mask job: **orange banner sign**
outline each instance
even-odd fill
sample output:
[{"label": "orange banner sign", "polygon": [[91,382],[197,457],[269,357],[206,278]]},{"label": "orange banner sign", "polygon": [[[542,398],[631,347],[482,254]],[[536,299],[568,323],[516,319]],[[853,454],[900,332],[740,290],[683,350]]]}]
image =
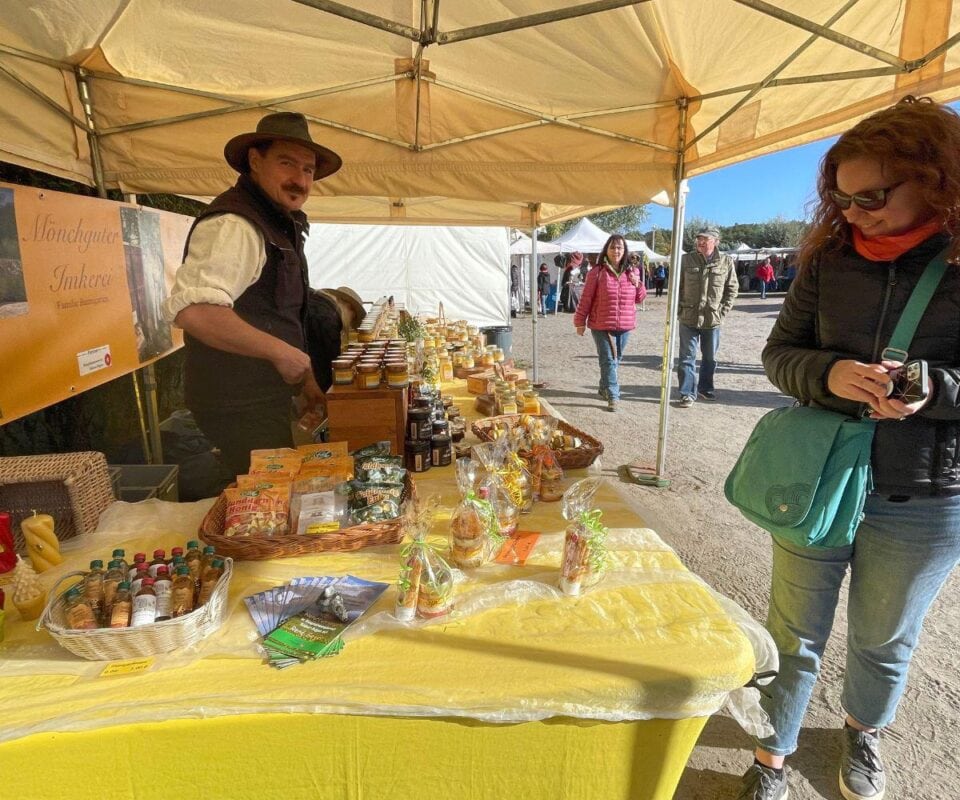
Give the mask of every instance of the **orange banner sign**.
[{"label": "orange banner sign", "polygon": [[182,346],[182,335],[161,319],[161,304],[168,295],[193,218],[117,202],[0,183],[0,425],[128,373]]}]

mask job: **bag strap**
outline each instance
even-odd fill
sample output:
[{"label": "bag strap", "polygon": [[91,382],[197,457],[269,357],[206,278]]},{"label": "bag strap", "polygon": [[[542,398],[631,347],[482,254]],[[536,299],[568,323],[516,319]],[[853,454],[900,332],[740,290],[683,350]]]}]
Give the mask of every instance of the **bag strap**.
[{"label": "bag strap", "polygon": [[908,350],[919,322],[942,278],[948,266],[947,257],[950,248],[949,244],[927,264],[903,311],[887,346],[882,352],[881,357],[885,360],[907,361]]}]

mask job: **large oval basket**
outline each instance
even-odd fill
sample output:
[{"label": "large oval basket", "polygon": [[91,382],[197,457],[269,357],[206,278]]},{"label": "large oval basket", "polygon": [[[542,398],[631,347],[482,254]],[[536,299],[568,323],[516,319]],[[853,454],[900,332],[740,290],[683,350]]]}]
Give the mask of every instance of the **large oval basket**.
[{"label": "large oval basket", "polygon": [[[554,450],[559,464],[563,469],[577,469],[589,467],[603,452],[603,446],[600,441],[562,420],[557,418],[557,427],[563,434],[579,438],[582,444],[578,447],[560,450]],[[492,432],[494,428],[504,424],[511,428],[518,423],[522,416],[547,417],[551,415],[517,415],[503,415],[483,418],[474,422],[471,427],[474,434],[483,442],[493,441]]]},{"label": "large oval basket", "polygon": [[[340,552],[353,551],[372,546],[399,543],[403,537],[402,519],[398,518],[382,522],[362,524],[338,530],[311,535],[289,534],[278,536],[224,536],[226,499],[221,495],[205,516],[199,530],[200,538],[206,543],[214,546],[218,554],[224,554],[240,560],[263,560],[326,552]],[[417,497],[415,484],[408,471],[405,480],[402,502]]]}]

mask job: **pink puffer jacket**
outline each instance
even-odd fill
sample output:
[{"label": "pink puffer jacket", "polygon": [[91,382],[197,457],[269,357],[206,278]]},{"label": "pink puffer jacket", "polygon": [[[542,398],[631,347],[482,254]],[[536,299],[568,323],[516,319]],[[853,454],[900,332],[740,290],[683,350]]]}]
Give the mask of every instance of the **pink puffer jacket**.
[{"label": "pink puffer jacket", "polygon": [[[593,267],[587,275],[580,302],[574,316],[574,326],[580,327],[585,325],[593,330],[622,331],[633,330],[636,326],[636,311],[635,306],[643,301],[646,295],[641,272],[635,269],[625,269],[618,278],[609,266]],[[636,287],[632,281],[637,281]]]}]

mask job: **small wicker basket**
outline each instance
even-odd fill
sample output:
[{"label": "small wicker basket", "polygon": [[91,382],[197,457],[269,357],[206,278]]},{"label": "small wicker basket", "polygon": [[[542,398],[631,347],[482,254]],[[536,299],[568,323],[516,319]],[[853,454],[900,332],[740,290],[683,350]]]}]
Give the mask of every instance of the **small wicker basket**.
[{"label": "small wicker basket", "polygon": [[[577,469],[589,467],[604,451],[602,443],[598,440],[561,419],[557,419],[557,428],[565,435],[574,436],[580,439],[581,443],[580,447],[558,450],[554,450],[559,464],[564,469]],[[503,415],[485,418],[475,421],[471,426],[474,434],[483,442],[494,441],[492,432],[495,427],[505,424],[511,428],[517,424],[521,418],[526,416],[547,417],[551,415]]]},{"label": "small wicker basket", "polygon": [[85,574],[78,571],[67,573],[54,586],[46,607],[36,625],[37,630],[45,629],[63,647],[81,658],[94,661],[136,658],[165,653],[197,643],[219,629],[225,618],[229,585],[233,569],[233,561],[230,557],[224,559],[224,571],[207,603],[195,610],[180,617],[134,628],[105,628],[78,630],[65,627],[65,592],[58,592],[59,587],[65,580]]},{"label": "small wicker basket", "polygon": [[[403,527],[401,518],[375,523],[362,524],[339,530],[310,535],[290,534],[278,536],[224,536],[226,501],[222,494],[203,518],[198,535],[206,543],[214,546],[218,554],[225,554],[240,560],[263,560],[326,552],[342,552],[353,551],[372,546],[399,543],[403,537]],[[416,486],[409,472],[406,474],[402,502],[416,497]]]}]

